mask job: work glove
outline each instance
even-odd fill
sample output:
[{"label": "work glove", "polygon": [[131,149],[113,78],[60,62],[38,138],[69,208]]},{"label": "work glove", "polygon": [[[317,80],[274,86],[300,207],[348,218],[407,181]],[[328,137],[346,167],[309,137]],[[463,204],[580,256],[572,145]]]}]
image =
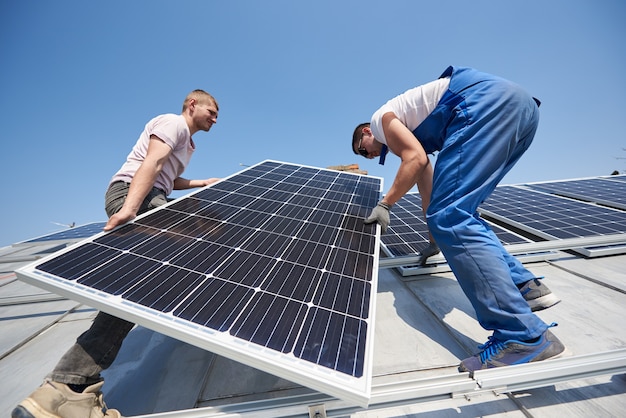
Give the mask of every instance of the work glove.
[{"label": "work glove", "polygon": [[428,246],[420,252],[420,258],[418,262],[418,266],[419,264],[422,268],[425,265],[428,258],[439,253],[441,251],[440,250],[436,243],[432,242],[430,242]]},{"label": "work glove", "polygon": [[391,206],[381,201],[377,205],[372,211],[370,215],[364,221],[365,224],[370,224],[376,222],[381,226],[382,232],[385,233],[390,223],[390,217],[389,213]]}]

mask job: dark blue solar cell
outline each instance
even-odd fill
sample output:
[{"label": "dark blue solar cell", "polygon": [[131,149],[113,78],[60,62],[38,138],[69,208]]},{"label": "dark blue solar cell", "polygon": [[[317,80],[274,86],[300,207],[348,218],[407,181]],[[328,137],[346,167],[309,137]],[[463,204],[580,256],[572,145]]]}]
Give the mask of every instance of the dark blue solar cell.
[{"label": "dark blue solar cell", "polygon": [[174,310],[174,315],[198,324],[220,331],[225,331],[229,329],[239,314],[254,294],[254,290],[250,288],[215,278],[208,279],[191,294],[180,307]]},{"label": "dark blue solar cell", "polygon": [[341,224],[343,216],[342,214],[326,211],[321,210],[317,210],[310,213],[310,215],[307,219],[308,221],[331,226],[338,226]]},{"label": "dark blue solar cell", "polygon": [[231,334],[235,336],[284,353],[291,352],[301,327],[302,323],[307,311],[307,304],[263,292],[258,292],[248,306],[244,309],[240,318],[232,327]]},{"label": "dark blue solar cell", "polygon": [[96,269],[90,271],[78,279],[78,283],[106,292],[113,295],[119,295],[136,285],[162,265],[161,263],[150,259],[135,256],[128,253],[122,253],[120,256],[113,259],[109,262],[101,265]]},{"label": "dark blue solar cell", "polygon": [[100,237],[94,240],[93,242],[121,250],[129,250],[151,239],[160,233],[160,230],[150,227],[144,226],[137,224],[127,224]]},{"label": "dark blue solar cell", "polygon": [[321,274],[320,270],[296,264],[281,261],[277,263],[271,275],[264,281],[260,287],[267,292],[279,295],[307,303],[311,302],[315,291],[319,284]]},{"label": "dark blue solar cell", "polygon": [[258,198],[248,204],[245,208],[255,211],[272,214],[277,212],[283,207],[284,203],[262,198]]},{"label": "dark blue solar cell", "polygon": [[220,223],[207,234],[203,235],[204,241],[225,245],[223,246],[234,248],[238,248],[241,244],[247,240],[255,233],[256,229],[224,222]]},{"label": "dark blue solar cell", "polygon": [[292,238],[287,236],[268,232],[258,232],[251,235],[248,240],[241,244],[240,249],[274,258],[280,257],[284,252],[287,247],[291,244]]},{"label": "dark blue solar cell", "polygon": [[124,298],[150,308],[166,313],[171,311],[187,297],[202,281],[206,279],[206,276],[195,272],[168,265],[158,267],[154,272],[139,283],[131,288],[123,294]]},{"label": "dark blue solar cell", "polygon": [[308,311],[303,328],[304,338],[300,338],[296,344],[294,356],[358,377],[362,375],[363,371],[364,342],[362,336],[366,335],[367,323],[359,319],[339,314],[320,308],[312,308]]},{"label": "dark blue solar cell", "polygon": [[296,205],[307,207],[315,207],[319,201],[319,197],[314,197],[307,195],[295,195],[291,198],[289,203]]},{"label": "dark blue solar cell", "polygon": [[150,227],[158,229],[166,229],[171,227],[171,226],[180,222],[188,216],[187,214],[184,214],[178,211],[174,211],[163,209],[163,210],[156,212],[151,213],[141,218],[136,220],[137,224],[150,226]]},{"label": "dark blue solar cell", "polygon": [[311,212],[310,208],[302,206],[291,204],[282,204],[280,208],[276,213],[277,215],[288,218],[299,219],[306,220],[309,216]]},{"label": "dark blue solar cell", "polygon": [[219,221],[225,221],[237,211],[237,209],[230,205],[226,205],[219,202],[216,202],[202,209],[195,213],[196,215],[207,218],[213,219]]},{"label": "dark blue solar cell", "polygon": [[185,268],[202,273],[211,273],[215,268],[221,264],[228,255],[232,254],[232,249],[226,246],[221,245],[205,241],[200,240],[194,242],[182,252],[171,258],[169,262],[173,265]]},{"label": "dark blue solar cell", "polygon": [[[210,205],[216,200],[226,195],[226,193],[220,193],[219,196],[207,196],[207,199],[202,199],[199,195],[207,195],[206,191],[202,191],[198,193],[192,198],[189,198],[176,201],[169,205],[168,205],[167,209],[181,212],[184,214],[195,214]],[[214,200],[210,198],[217,198]]]},{"label": "dark blue solar cell", "polygon": [[133,253],[139,255],[149,258],[158,260],[168,262],[174,258],[180,253],[184,252],[190,247],[198,241],[194,238],[167,232],[157,234],[157,235],[145,242],[133,247]]},{"label": "dark blue solar cell", "polygon": [[326,272],[323,276],[322,281],[316,292],[314,303],[325,308],[335,311],[366,319],[368,316],[368,308],[367,304],[369,300],[371,285],[364,281],[358,280],[332,273]]},{"label": "dark blue solar cell", "polygon": [[249,195],[234,194],[226,196],[220,200],[220,203],[223,204],[241,208],[245,207],[257,199],[253,196]]},{"label": "dark blue solar cell", "polygon": [[105,263],[119,255],[120,251],[90,243],[88,243],[69,251],[37,266],[38,269],[51,274],[60,276],[68,280],[74,280],[95,269],[99,265]]}]

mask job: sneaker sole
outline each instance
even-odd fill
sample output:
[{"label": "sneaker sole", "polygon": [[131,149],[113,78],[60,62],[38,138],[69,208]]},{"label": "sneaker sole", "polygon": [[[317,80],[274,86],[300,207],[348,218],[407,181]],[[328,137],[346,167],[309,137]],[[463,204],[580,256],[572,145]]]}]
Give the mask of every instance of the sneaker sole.
[{"label": "sneaker sole", "polygon": [[562,301],[557,297],[551,293],[535,299],[527,300],[529,306],[533,312],[543,310],[552,307]]},{"label": "sneaker sole", "polygon": [[[523,364],[539,363],[543,362],[572,356],[573,352],[571,351],[565,346],[563,351],[555,355],[541,360],[529,362]],[[463,367],[459,365],[457,370],[461,373],[465,373],[465,372],[469,373],[469,378],[474,378],[474,373],[478,371],[486,370],[501,369],[506,367],[510,367],[512,365],[506,366],[501,366],[488,369],[474,370],[470,370]]]},{"label": "sneaker sole", "polygon": [[30,413],[27,409],[20,405],[13,409],[11,413],[11,418],[36,418],[35,416]]},{"label": "sneaker sole", "polygon": [[35,402],[30,399],[26,399],[11,412],[11,418],[63,418],[58,415],[50,412],[43,409]]}]

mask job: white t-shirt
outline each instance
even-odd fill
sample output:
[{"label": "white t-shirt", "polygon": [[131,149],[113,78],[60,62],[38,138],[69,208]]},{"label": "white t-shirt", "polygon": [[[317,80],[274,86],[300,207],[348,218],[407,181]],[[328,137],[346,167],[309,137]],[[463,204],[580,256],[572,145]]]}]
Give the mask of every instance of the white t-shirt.
[{"label": "white t-shirt", "polygon": [[391,112],[411,131],[418,127],[430,114],[435,108],[448,88],[450,80],[449,78],[442,78],[411,89],[391,99],[374,113],[371,119],[370,126],[374,137],[379,143],[388,144],[382,127],[382,118],[385,113]]},{"label": "white t-shirt", "polygon": [[121,180],[130,183],[137,170],[146,157],[151,135],[155,135],[171,147],[173,151],[157,177],[154,186],[164,191],[168,195],[172,192],[175,179],[181,175],[187,166],[195,149],[185,118],[181,115],[171,114],[164,114],[154,118],[147,123],[138,140],[120,169],[111,179],[111,183]]}]

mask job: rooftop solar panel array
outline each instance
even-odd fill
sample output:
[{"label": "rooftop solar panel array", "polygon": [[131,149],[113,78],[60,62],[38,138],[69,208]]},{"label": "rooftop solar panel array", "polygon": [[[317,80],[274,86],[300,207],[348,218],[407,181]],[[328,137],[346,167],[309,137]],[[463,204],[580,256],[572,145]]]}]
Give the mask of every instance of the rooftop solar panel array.
[{"label": "rooftop solar panel array", "polygon": [[626,210],[626,180],[626,176],[616,176],[612,177],[601,177],[573,180],[536,183],[526,185],[526,187],[536,190],[596,203],[624,210]]},{"label": "rooftop solar panel array", "polygon": [[[381,241],[386,253],[390,256],[396,257],[417,254],[427,246],[429,242],[428,228],[425,222],[422,214],[421,197],[418,193],[408,193],[401,198],[392,208],[390,212],[390,225],[386,233],[381,236]],[[489,224],[491,228],[504,245],[527,243],[530,241],[512,232],[499,227],[493,224]]]},{"label": "rooftop solar panel array", "polygon": [[49,234],[18,243],[18,244],[47,243],[53,241],[74,241],[93,236],[101,232],[106,223],[107,222],[96,222],[70,228],[57,232]]},{"label": "rooftop solar panel array", "polygon": [[498,186],[494,192],[480,207],[481,213],[487,216],[493,217],[545,239],[560,239],[623,234],[626,230],[626,212],[619,210],[532,190],[514,186]]},{"label": "rooftop solar panel array", "polygon": [[20,270],[17,274],[24,280],[88,303],[100,309],[317,390],[362,404],[367,404],[370,389],[373,316],[376,288],[379,239],[376,225],[364,225],[363,219],[379,199],[382,182],[377,178],[272,161],[265,161],[208,187],[167,204],[114,231],[87,240],[60,254]]}]

